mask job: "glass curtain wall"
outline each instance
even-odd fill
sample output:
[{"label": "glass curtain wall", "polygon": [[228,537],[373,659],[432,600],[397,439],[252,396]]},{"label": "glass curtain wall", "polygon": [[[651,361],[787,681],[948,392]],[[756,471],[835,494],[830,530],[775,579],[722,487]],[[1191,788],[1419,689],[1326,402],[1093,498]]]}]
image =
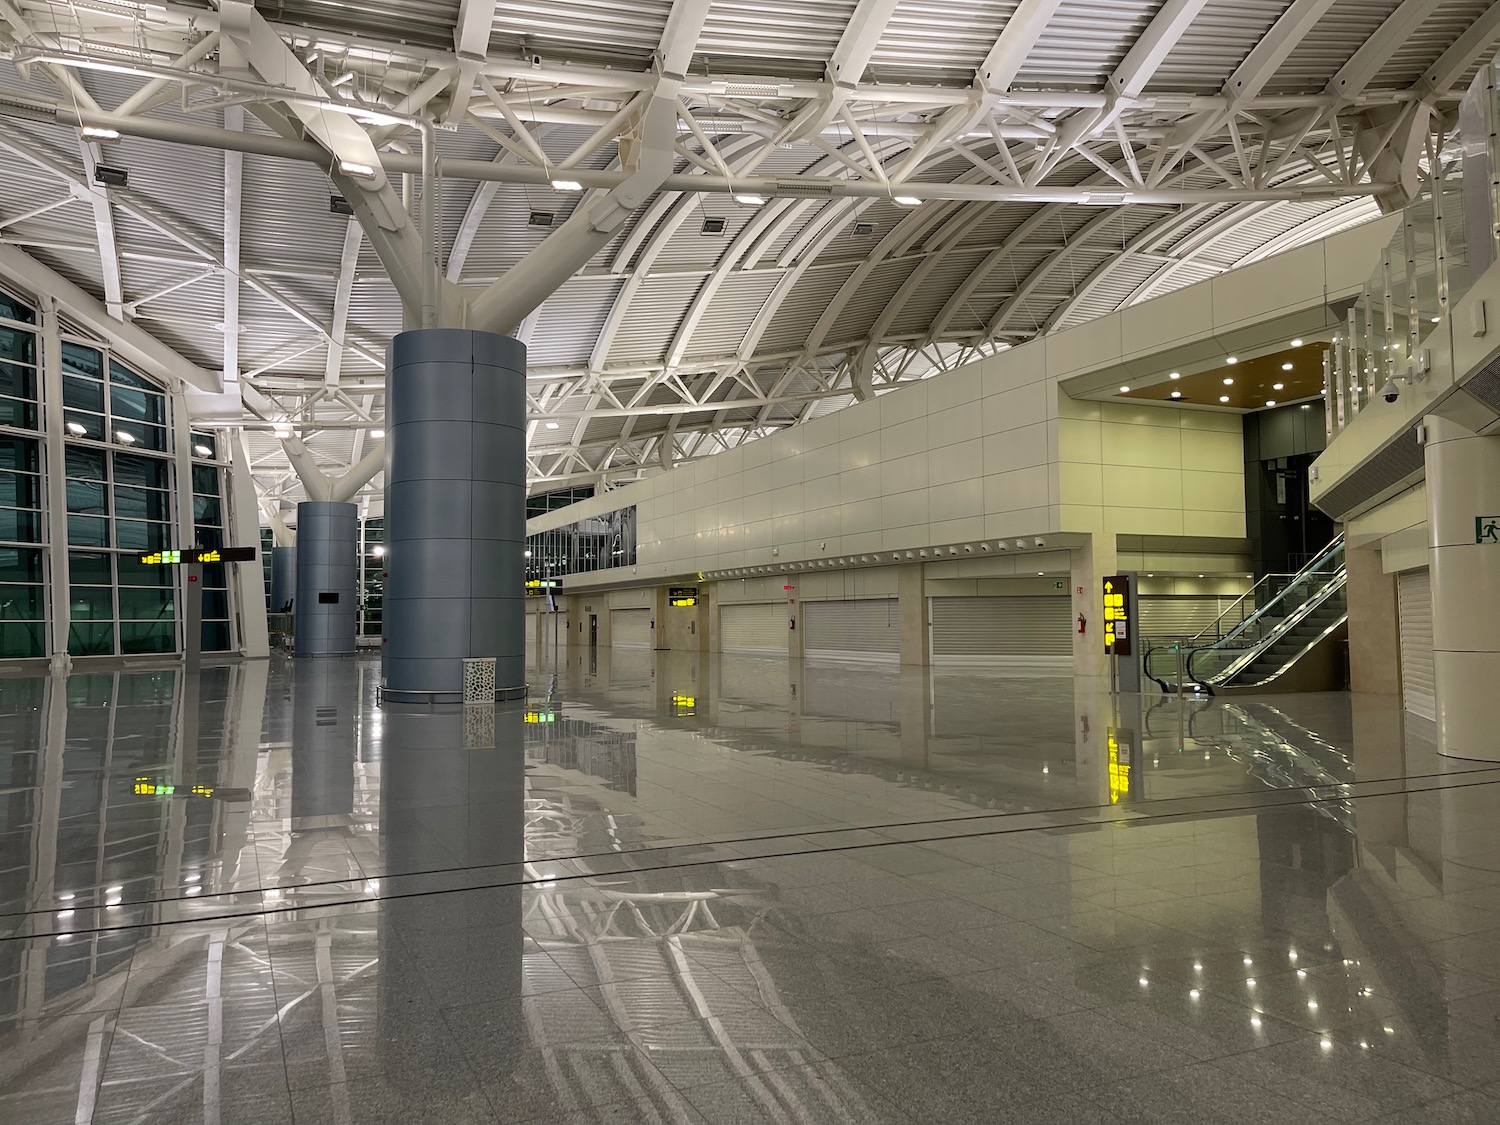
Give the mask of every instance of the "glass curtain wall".
[{"label": "glass curtain wall", "polygon": [[34,657],[46,654],[46,600],[42,545],[43,529],[39,392],[39,348],[35,311],[0,292],[0,658]]},{"label": "glass curtain wall", "polygon": [[636,510],[634,505],[529,536],[526,542],[526,578],[528,582],[574,573],[590,572],[615,567],[636,565]]},{"label": "glass curtain wall", "polygon": [[382,634],[383,614],[384,565],[383,518],[366,518],[361,521],[360,582],[360,607],[359,636],[378,637]]},{"label": "glass curtain wall", "polygon": [[[44,376],[42,338],[36,310],[0,291],[0,659],[47,656],[47,613],[67,614],[67,651],[76,657],[171,653],[180,649],[177,569],[139,564],[138,556],[152,551],[193,546],[178,542],[179,506],[191,504],[195,540],[202,546],[225,546],[224,470],[213,433],[189,433],[189,480],[179,481],[172,402],[165,389],[113,357],[104,345],[62,334],[52,383]],[[224,652],[233,646],[227,566],[204,566],[203,650]],[[68,587],[49,598],[48,546],[55,564],[66,551]],[[45,387],[60,386],[60,432],[46,433]],[[61,443],[61,480],[47,480],[47,442]]]}]

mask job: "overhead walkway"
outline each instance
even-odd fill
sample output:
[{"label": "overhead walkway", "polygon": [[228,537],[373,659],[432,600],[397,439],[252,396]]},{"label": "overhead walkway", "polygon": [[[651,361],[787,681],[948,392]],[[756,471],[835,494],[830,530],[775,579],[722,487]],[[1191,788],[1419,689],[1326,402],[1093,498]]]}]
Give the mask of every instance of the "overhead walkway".
[{"label": "overhead walkway", "polygon": [[1180,687],[1212,694],[1235,689],[1304,689],[1308,684],[1296,681],[1292,671],[1315,654],[1326,655],[1326,647],[1347,624],[1346,573],[1342,534],[1296,575],[1267,575],[1201,634],[1185,641],[1170,641],[1149,646],[1144,662],[1146,674],[1168,692]]}]

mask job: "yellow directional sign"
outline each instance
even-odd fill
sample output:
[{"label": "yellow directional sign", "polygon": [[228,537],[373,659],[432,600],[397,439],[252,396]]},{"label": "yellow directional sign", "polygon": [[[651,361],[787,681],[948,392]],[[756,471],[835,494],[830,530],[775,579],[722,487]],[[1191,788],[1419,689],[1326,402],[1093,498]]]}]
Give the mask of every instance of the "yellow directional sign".
[{"label": "yellow directional sign", "polygon": [[198,564],[241,561],[253,561],[256,556],[256,547],[227,547],[225,548],[194,548],[186,550],[162,550],[139,556],[139,564],[144,565],[167,565]]},{"label": "yellow directional sign", "polygon": [[1107,655],[1127,656],[1131,654],[1130,642],[1133,631],[1130,615],[1130,577],[1125,575],[1116,575],[1103,578],[1104,636],[1105,651]]}]

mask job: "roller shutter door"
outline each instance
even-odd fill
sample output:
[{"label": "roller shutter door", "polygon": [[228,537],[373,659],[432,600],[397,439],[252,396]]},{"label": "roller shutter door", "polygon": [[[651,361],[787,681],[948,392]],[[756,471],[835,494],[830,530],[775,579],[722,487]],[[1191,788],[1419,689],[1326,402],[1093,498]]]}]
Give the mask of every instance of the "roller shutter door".
[{"label": "roller shutter door", "polygon": [[778,603],[765,604],[723,605],[720,609],[720,650],[727,653],[759,653],[786,656],[788,652],[788,611],[785,605]]},{"label": "roller shutter door", "polygon": [[1071,668],[1074,625],[1069,597],[1061,596],[969,597],[938,597],[932,599],[933,661],[940,664],[1005,664],[1064,669]]},{"label": "roller shutter door", "polygon": [[1237,596],[1156,595],[1139,597],[1139,608],[1141,621],[1140,634],[1146,637],[1194,637],[1209,627],[1237,600]]},{"label": "roller shutter door", "polygon": [[1405,709],[1429,720],[1435,720],[1435,690],[1430,576],[1427,568],[1400,573],[1398,577],[1398,592],[1403,704]]},{"label": "roller shutter door", "polygon": [[899,618],[896,599],[871,599],[851,601],[806,602],[803,607],[804,655],[810,659],[870,660],[896,662],[899,658]]},{"label": "roller shutter door", "polygon": [[614,609],[610,611],[611,637],[611,647],[640,648],[650,648],[652,641],[650,625],[651,619],[651,609]]}]

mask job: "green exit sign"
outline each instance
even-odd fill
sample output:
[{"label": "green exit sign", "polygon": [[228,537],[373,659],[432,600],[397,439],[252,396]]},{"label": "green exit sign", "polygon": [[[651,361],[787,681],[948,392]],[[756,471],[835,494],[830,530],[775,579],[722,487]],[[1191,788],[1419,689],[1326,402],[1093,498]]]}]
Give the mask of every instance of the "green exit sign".
[{"label": "green exit sign", "polygon": [[1479,544],[1491,544],[1500,545],[1500,516],[1476,516],[1475,542]]}]

